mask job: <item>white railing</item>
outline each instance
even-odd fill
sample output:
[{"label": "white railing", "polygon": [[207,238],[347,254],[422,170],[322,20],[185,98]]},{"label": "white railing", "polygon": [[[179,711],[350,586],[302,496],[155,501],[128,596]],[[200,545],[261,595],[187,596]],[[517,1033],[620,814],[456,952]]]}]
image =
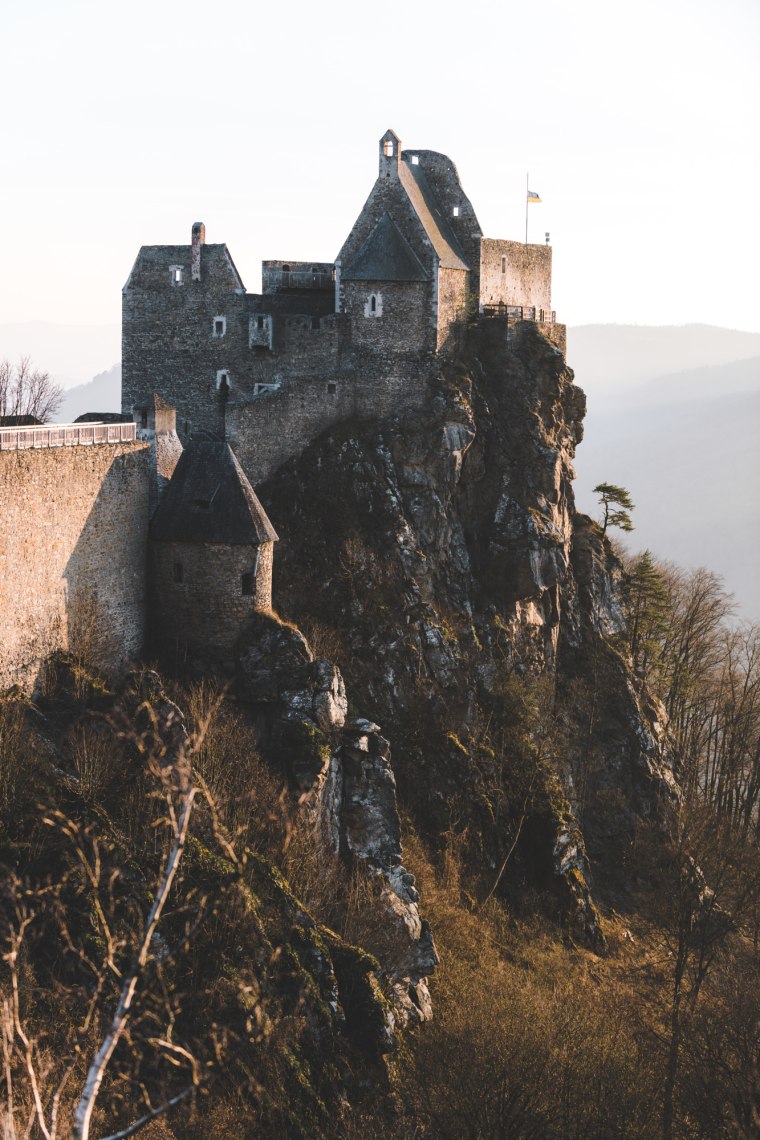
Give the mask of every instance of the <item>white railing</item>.
[{"label": "white railing", "polygon": [[136,424],[132,422],[119,422],[115,423],[89,423],[24,427],[0,427],[0,451],[27,449],[129,442],[136,440]]}]

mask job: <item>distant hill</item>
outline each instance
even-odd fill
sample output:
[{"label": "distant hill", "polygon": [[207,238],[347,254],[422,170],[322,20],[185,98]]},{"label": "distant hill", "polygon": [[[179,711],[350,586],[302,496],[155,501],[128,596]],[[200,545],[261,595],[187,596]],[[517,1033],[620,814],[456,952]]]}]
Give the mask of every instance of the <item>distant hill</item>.
[{"label": "distant hill", "polygon": [[[721,574],[736,595],[742,617],[760,621],[760,528],[758,524],[757,490],[760,485],[760,335],[700,326],[655,329],[634,326],[589,326],[569,332],[569,358],[576,368],[576,381],[588,394],[586,433],[576,457],[576,495],[579,508],[595,516],[599,513],[592,487],[605,480],[627,486],[637,506],[634,516],[635,530],[625,542],[632,551],[650,547],[658,556],[688,566],[703,565]],[[702,356],[702,367],[686,367],[698,349]],[[714,359],[722,350],[725,360]],[[692,329],[695,343],[688,341]]]},{"label": "distant hill", "polygon": [[50,373],[55,382],[67,388],[88,382],[109,361],[117,360],[121,353],[121,330],[119,325],[62,325],[46,322],[0,323],[0,360],[7,358],[15,362],[22,356],[29,356],[37,367]]},{"label": "distant hill", "polygon": [[87,412],[118,412],[121,408],[121,364],[117,363],[107,371],[100,373],[87,383],[66,390],[61,407],[54,420],[59,423],[72,423],[81,415]]},{"label": "distant hill", "polygon": [[568,363],[576,370],[578,383],[590,392],[602,383],[609,392],[642,384],[664,375],[760,356],[760,334],[698,324],[681,326],[592,325],[568,328]]}]

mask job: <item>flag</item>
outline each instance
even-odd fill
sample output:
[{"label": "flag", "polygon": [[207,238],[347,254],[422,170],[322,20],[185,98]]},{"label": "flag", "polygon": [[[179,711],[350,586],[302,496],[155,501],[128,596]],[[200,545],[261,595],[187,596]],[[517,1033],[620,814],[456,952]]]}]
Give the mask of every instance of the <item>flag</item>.
[{"label": "flag", "polygon": [[527,191],[527,199],[528,203],[538,203],[543,202],[539,195],[531,191]]}]

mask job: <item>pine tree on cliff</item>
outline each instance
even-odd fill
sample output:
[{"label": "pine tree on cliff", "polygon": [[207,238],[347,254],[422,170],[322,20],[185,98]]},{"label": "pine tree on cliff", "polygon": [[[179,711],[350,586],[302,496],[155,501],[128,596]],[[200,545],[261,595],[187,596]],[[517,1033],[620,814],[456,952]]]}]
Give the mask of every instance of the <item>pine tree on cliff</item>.
[{"label": "pine tree on cliff", "polygon": [[671,607],[665,574],[657,565],[650,551],[646,549],[631,565],[625,580],[625,598],[630,633],[631,651],[635,673],[648,679],[659,663],[662,651],[662,645],[668,630]]},{"label": "pine tree on cliff", "polygon": [[604,509],[603,526],[603,536],[609,526],[615,526],[626,532],[631,532],[634,528],[629,512],[633,510],[635,506],[627,489],[609,483],[600,483],[594,489],[594,493],[600,495],[600,502]]}]

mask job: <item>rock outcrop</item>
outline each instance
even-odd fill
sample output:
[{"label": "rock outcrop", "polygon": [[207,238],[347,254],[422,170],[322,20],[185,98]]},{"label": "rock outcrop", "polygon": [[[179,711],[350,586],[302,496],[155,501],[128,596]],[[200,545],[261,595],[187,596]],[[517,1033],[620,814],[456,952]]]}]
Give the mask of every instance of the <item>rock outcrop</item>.
[{"label": "rock outcrop", "polygon": [[[456,358],[444,363],[430,391],[427,415],[416,421],[349,422],[332,429],[261,489],[273,518],[288,521],[277,568],[277,599],[317,647],[323,642],[347,674],[353,706],[385,727],[402,802],[431,840],[453,828],[467,834],[472,865],[487,884],[509,892],[526,880],[554,892],[576,931],[597,947],[602,942],[590,885],[584,830],[594,834],[597,858],[618,859],[626,830],[637,815],[657,816],[674,793],[658,708],[631,675],[623,648],[624,622],[619,603],[619,565],[597,525],[575,514],[572,486],[574,449],[581,440],[585,400],[560,352],[527,323],[508,329],[500,320],[480,320]],[[341,844],[389,876],[399,857],[397,832],[386,829],[392,777],[385,745],[371,727],[334,723],[343,733],[340,774],[344,791]],[[322,666],[304,662],[310,696],[290,699],[289,721],[309,707],[310,724],[317,725],[315,700],[333,707],[335,686]],[[328,786],[333,746],[304,775]],[[321,799],[334,810],[334,790]],[[606,793],[617,787],[614,811]],[[377,819],[386,830],[378,845]]]}]

